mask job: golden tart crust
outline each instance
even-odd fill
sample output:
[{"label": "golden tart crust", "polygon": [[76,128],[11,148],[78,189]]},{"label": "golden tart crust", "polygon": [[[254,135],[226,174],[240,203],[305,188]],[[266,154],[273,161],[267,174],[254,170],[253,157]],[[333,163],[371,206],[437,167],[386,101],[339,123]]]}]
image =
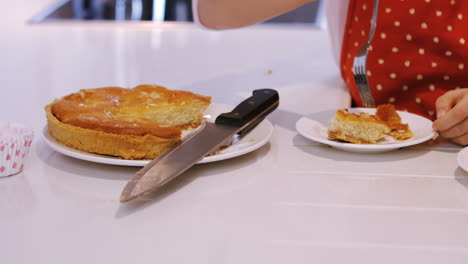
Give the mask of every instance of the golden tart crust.
[{"label": "golden tart crust", "polygon": [[203,113],[211,102],[211,97],[199,95],[185,91],[170,90],[161,86],[147,85],[141,85],[131,89],[116,87],[110,87],[91,89],[84,89],[77,93],[71,94],[53,102],[45,107],[49,134],[60,142],[70,147],[84,151],[121,157],[125,159],[153,159],[170,147],[180,141],[182,129],[198,126],[203,118]]}]

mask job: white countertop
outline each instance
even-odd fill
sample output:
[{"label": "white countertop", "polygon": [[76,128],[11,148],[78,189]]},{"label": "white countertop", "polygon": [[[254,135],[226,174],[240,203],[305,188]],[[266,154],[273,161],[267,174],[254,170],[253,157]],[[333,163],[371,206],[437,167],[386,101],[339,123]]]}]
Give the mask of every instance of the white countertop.
[{"label": "white countertop", "polygon": [[[222,32],[204,31],[189,24],[111,23],[80,23],[25,25],[23,20],[8,15],[0,20],[3,37],[0,46],[0,82],[3,86],[0,107],[0,121],[20,122],[34,128],[36,137],[22,173],[0,179],[0,263],[233,263],[466,263],[468,256],[468,174],[458,167],[456,159],[460,147],[448,144],[422,145],[379,154],[359,154],[340,151],[306,140],[295,131],[295,123],[301,116],[319,111],[349,106],[349,99],[331,55],[327,34],[320,30],[306,27],[262,26]],[[106,165],[79,160],[56,153],[45,144],[41,135],[45,122],[43,107],[54,99],[81,89],[108,86],[131,87],[142,83],[162,85],[172,89],[184,89],[212,96],[215,103],[236,104],[257,88],[274,88],[280,93],[280,107],[269,118],[276,127],[270,143],[254,152],[233,159],[194,166],[163,193],[143,202],[121,205],[118,200],[121,190],[138,168]],[[23,14],[34,15],[38,10],[31,10]]]}]

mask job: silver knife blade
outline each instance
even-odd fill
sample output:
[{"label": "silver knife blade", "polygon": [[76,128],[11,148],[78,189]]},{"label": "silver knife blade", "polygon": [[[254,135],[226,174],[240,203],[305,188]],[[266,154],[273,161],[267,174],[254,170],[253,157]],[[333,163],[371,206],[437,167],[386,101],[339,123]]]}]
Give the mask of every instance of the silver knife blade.
[{"label": "silver knife blade", "polygon": [[206,122],[201,130],[188,136],[185,140],[161,155],[149,163],[134,175],[124,188],[120,198],[120,202],[127,202],[141,195],[152,192],[169,182],[184,172],[208,154],[216,150],[222,145],[231,140],[237,134],[244,131],[249,131],[261,121],[267,115],[277,108],[279,102],[279,98],[276,91],[270,89],[254,90],[253,96],[244,101],[235,108],[232,112],[221,114],[217,119],[215,123]]},{"label": "silver knife blade", "polygon": [[[121,201],[125,202],[135,197],[145,193],[150,192],[154,189],[167,183],[182,173],[200,160],[206,155],[215,150],[225,142],[229,140],[238,132],[239,128],[225,125],[217,125],[213,123],[206,123],[204,128],[199,132],[184,142],[165,154],[162,158],[152,161],[141,170],[134,177],[125,188],[121,197]],[[178,155],[170,155],[176,151]],[[157,163],[157,167],[153,166]]]}]

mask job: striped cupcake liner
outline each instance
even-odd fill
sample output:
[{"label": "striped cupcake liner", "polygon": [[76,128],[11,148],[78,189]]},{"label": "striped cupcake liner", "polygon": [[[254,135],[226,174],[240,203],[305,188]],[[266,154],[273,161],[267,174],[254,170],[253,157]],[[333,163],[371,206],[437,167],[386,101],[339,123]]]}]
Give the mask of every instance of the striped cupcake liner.
[{"label": "striped cupcake liner", "polygon": [[18,173],[22,171],[24,166],[24,161],[28,153],[33,140],[34,134],[32,129],[24,126],[20,124],[12,123],[0,123],[0,177],[13,175]]}]

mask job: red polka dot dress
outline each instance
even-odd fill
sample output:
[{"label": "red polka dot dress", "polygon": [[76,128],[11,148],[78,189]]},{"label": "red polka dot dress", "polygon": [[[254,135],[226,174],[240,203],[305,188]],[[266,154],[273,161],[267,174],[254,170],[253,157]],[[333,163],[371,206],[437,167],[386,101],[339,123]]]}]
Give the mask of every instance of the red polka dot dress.
[{"label": "red polka dot dress", "polygon": [[[376,31],[369,51],[367,63],[367,75],[376,104],[392,103],[400,110],[406,110],[432,119],[436,119],[435,106],[436,99],[447,91],[464,87],[468,87],[468,1],[460,0],[380,0]],[[358,106],[362,105],[354,80],[352,69],[354,56],[360,47],[367,39],[372,13],[374,0],[350,0],[341,54],[341,73],[350,90],[354,103]]]}]

